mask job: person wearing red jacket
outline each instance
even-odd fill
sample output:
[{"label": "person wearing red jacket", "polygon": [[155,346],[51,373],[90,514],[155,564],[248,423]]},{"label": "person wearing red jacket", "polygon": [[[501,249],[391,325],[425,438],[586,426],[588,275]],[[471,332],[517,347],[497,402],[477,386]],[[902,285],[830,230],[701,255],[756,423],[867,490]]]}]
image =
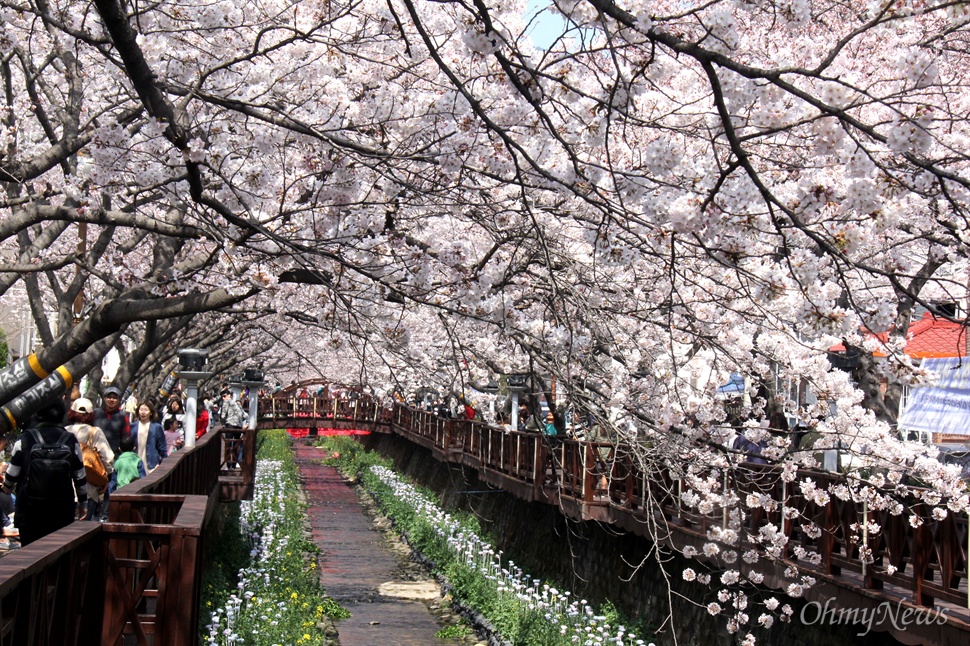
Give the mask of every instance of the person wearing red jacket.
[{"label": "person wearing red jacket", "polygon": [[200,406],[197,416],[196,423],[196,438],[197,440],[203,436],[207,432],[209,420],[209,412],[204,406]]}]

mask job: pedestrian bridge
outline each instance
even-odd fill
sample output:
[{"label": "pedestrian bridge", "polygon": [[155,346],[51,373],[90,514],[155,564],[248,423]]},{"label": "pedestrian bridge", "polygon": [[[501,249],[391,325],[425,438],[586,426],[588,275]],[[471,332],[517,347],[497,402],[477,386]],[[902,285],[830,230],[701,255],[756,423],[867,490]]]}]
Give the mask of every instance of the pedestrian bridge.
[{"label": "pedestrian bridge", "polygon": [[[0,560],[0,646],[119,644],[196,645],[202,549],[217,502],[251,498],[255,465],[255,431],[244,431],[240,440],[215,428],[193,447],[177,452],[146,478],[119,490],[111,498],[108,523],[76,523]],[[286,392],[258,400],[257,428],[352,429],[395,434],[429,450],[436,459],[477,470],[479,479],[527,501],[553,505],[575,520],[602,522],[678,549],[702,549],[710,530],[725,526],[728,509],[701,514],[680,505],[680,485],[667,471],[645,470],[629,447],[600,442],[553,440],[539,434],[514,432],[463,419],[447,419],[400,404],[386,408],[360,392],[332,396],[325,390],[321,396],[297,396]],[[821,506],[788,489],[772,467],[752,465],[737,470],[724,486],[738,490],[742,501],[748,491],[770,495],[781,504],[776,511],[750,515],[741,535],[754,534],[767,522],[782,528],[788,538],[783,561],[765,578],[765,585],[780,586],[784,567],[794,565],[820,582],[805,595],[821,603],[834,597],[840,607],[874,611],[887,601],[913,613],[929,607],[945,613],[946,621],[910,623],[901,631],[888,620],[872,628],[893,632],[903,643],[965,644],[970,637],[967,582],[968,517],[951,514],[938,522],[919,504],[915,508],[925,522],[915,529],[904,518],[869,512],[856,504],[835,499]],[[850,526],[874,519],[883,530],[866,538],[874,562],[863,564]],[[818,537],[809,536],[792,517],[811,520],[824,530]],[[801,547],[818,553],[822,560],[815,566],[794,557]],[[237,442],[243,442],[243,459],[239,466],[229,469]],[[821,482],[833,478],[832,474],[805,471],[798,476]],[[790,510],[782,524],[782,508]]]}]

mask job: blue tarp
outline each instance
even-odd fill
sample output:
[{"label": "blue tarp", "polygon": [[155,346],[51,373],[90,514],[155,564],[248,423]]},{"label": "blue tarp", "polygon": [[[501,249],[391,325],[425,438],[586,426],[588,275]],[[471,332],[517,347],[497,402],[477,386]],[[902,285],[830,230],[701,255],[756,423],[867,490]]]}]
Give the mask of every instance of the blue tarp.
[{"label": "blue tarp", "polygon": [[729,382],[717,389],[718,393],[730,395],[731,394],[743,394],[745,391],[745,378],[741,375],[737,373],[732,373]]},{"label": "blue tarp", "polygon": [[939,382],[934,386],[920,387],[913,390],[898,423],[900,429],[930,433],[955,434],[970,435],[970,360],[958,358],[941,358],[937,359],[925,359],[922,365],[940,374]]}]

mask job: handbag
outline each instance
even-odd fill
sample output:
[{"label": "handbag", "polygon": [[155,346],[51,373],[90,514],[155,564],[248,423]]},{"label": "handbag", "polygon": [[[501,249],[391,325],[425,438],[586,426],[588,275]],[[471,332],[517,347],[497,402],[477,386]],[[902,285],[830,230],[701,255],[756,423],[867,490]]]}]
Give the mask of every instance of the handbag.
[{"label": "handbag", "polygon": [[82,458],[85,469],[87,482],[96,488],[101,488],[108,484],[108,480],[107,471],[96,448],[91,443],[91,435],[93,431],[93,427],[89,427],[86,441],[81,446]]}]

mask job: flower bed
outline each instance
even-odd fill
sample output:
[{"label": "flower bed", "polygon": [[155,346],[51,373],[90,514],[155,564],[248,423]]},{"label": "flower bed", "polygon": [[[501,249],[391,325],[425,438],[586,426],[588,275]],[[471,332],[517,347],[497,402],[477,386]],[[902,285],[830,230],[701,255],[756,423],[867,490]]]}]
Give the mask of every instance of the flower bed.
[{"label": "flower bed", "polygon": [[431,559],[453,587],[456,596],[485,616],[502,638],[516,644],[541,646],[583,644],[643,645],[644,641],[618,623],[616,613],[609,605],[599,614],[584,600],[575,599],[568,591],[561,591],[525,573],[511,561],[503,563],[502,554],[479,537],[471,519],[461,519],[445,512],[412,485],[404,481],[386,466],[374,464],[362,474],[364,482],[383,509],[407,535],[413,546]]},{"label": "flower bed", "polygon": [[242,537],[249,549],[248,563],[239,570],[235,590],[225,590],[205,602],[204,614],[212,613],[204,636],[206,645],[246,644],[250,645],[293,644],[310,645],[323,644],[325,635],[320,625],[325,617],[337,618],[349,614],[326,597],[319,583],[315,560],[310,556],[318,549],[304,538],[305,503],[294,494],[299,485],[286,431],[261,431],[260,436],[254,498],[241,503],[239,523]]}]

